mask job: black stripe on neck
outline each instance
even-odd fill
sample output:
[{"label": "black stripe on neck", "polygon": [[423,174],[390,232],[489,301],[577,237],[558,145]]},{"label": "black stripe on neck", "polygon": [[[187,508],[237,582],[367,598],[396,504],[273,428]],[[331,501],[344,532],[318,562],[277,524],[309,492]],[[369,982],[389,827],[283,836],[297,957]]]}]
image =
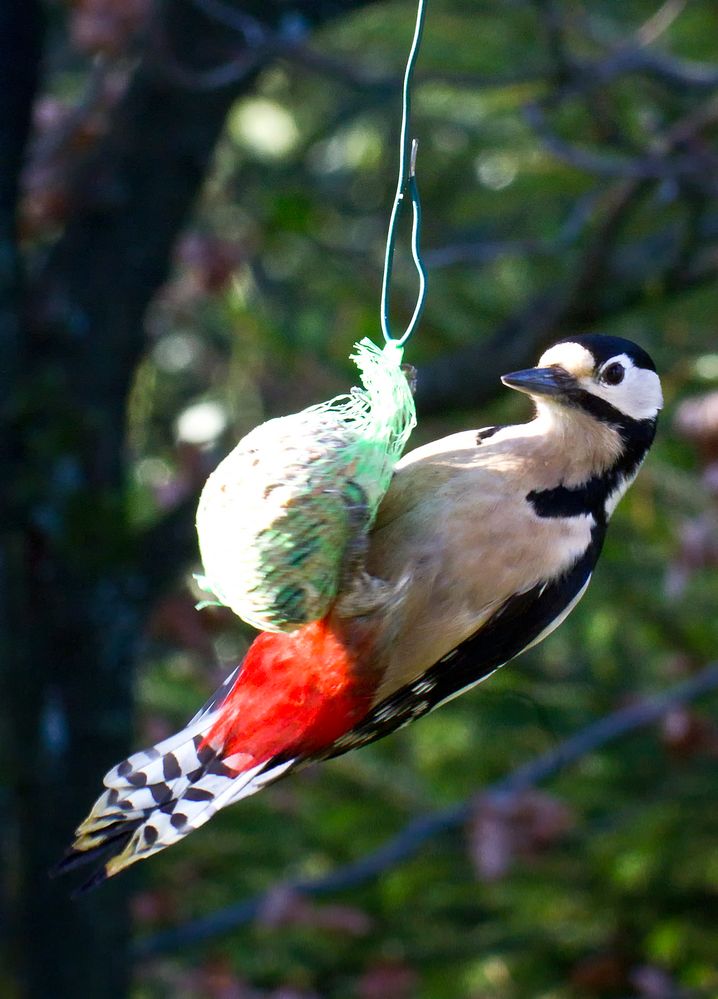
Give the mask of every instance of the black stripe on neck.
[{"label": "black stripe on neck", "polygon": [[652,422],[655,429],[655,419],[651,421],[640,421],[632,419],[604,399],[584,389],[573,387],[564,394],[564,403],[574,408],[578,408],[587,413],[600,422],[608,424],[619,430],[622,430],[648,422]]},{"label": "black stripe on neck", "polygon": [[605,524],[607,519],[606,501],[621,483],[635,475],[654,439],[656,428],[656,419],[638,421],[630,419],[609,404],[587,393],[582,393],[599,405],[595,407],[611,411],[611,417],[601,416],[596,417],[612,425],[621,436],[623,443],[622,453],[612,466],[599,474],[592,476],[583,483],[573,486],[559,485],[553,488],[528,492],[527,497],[537,515],[545,518],[568,517],[592,514],[597,524]]}]

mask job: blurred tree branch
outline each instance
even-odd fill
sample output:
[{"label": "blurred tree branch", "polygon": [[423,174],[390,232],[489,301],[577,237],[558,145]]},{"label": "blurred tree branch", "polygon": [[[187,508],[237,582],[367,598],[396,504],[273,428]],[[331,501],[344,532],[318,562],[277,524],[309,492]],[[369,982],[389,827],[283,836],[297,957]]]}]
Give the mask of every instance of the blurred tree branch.
[{"label": "blurred tree branch", "polygon": [[[284,892],[320,896],[347,890],[374,879],[410,858],[430,839],[463,825],[469,820],[476,805],[476,796],[450,807],[413,819],[397,835],[373,852],[322,877],[309,880],[293,880],[280,883],[259,895],[171,930],[160,932],[139,941],[134,948],[135,956],[141,961],[209,939],[255,919],[277,892]],[[552,777],[589,754],[640,729],[654,724],[676,707],[718,689],[718,664],[712,663],[689,679],[670,688],[664,692],[621,708],[579,731],[550,750],[529,761],[478,793],[482,799],[498,800],[521,793]]]},{"label": "blurred tree branch", "polygon": [[[425,70],[416,72],[416,84],[441,83],[460,89],[476,90],[500,88],[526,84],[545,85],[553,82],[574,94],[602,87],[625,75],[643,75],[661,82],[688,89],[713,90],[718,84],[718,67],[712,64],[677,58],[652,47],[659,34],[648,24],[637,31],[632,41],[607,44],[608,53],[591,61],[571,54],[564,36],[565,29],[556,4],[537,0],[542,25],[547,35],[549,60],[541,66],[509,69],[504,72],[490,75]],[[395,92],[401,83],[401,75],[378,73],[312,48],[307,42],[305,25],[289,19],[276,30],[271,30],[256,18],[244,12],[239,12],[221,0],[190,0],[207,15],[230,29],[252,48],[251,58],[265,61],[270,58],[283,59],[351,87],[383,93]],[[201,72],[186,72],[183,78],[186,84],[202,89],[228,86],[246,74],[249,63],[245,46],[236,51],[234,45],[227,45],[219,64]],[[588,29],[592,22],[589,18],[586,23]],[[668,26],[661,21],[662,31]]]}]

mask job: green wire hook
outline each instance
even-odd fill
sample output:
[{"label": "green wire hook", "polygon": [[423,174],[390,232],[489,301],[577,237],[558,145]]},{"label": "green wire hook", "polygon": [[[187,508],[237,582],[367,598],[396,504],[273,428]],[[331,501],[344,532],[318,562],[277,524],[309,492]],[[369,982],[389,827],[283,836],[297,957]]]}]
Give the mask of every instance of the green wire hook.
[{"label": "green wire hook", "polygon": [[[400,141],[400,165],[396,192],[388,229],[381,297],[381,325],[385,341],[402,346],[412,334],[422,314],[426,297],[427,276],[420,249],[421,221],[421,208],[416,177],[416,160],[418,145],[417,139],[412,139],[410,151],[407,147],[407,139],[410,111],[410,90],[413,73],[422,37],[427,0],[418,0],[418,4],[414,35],[405,70],[402,95],[402,117]],[[417,300],[413,314],[403,335],[397,339],[392,336],[389,313],[390,305],[390,290],[396,234],[399,217],[407,196],[412,201],[412,215],[411,253],[419,277],[419,287]]]}]

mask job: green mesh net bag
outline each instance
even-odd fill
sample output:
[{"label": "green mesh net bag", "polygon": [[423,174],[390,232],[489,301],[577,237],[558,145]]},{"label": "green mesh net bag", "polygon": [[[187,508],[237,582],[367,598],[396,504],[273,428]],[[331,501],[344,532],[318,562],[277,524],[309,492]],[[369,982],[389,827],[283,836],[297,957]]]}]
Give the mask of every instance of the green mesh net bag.
[{"label": "green mesh net bag", "polygon": [[360,370],[363,387],[290,416],[269,420],[246,435],[209,478],[201,494],[197,514],[197,529],[205,576],[199,578],[201,587],[253,626],[267,631],[289,631],[326,615],[340,590],[361,572],[367,534],[416,420],[412,391],[402,364],[403,348],[391,340],[382,350],[366,338],[356,345],[352,358]]}]

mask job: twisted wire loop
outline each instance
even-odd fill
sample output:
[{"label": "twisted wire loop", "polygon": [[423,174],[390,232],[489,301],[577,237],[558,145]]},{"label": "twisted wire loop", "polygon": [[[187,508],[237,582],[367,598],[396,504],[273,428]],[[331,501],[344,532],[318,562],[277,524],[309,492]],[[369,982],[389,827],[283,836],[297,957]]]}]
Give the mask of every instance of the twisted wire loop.
[{"label": "twisted wire loop", "polygon": [[[404,77],[399,178],[389,227],[382,294],[382,329],[386,343],[380,348],[367,338],[356,344],[353,358],[361,375],[362,387],[299,413],[266,422],[246,435],[210,476],[202,492],[197,513],[197,530],[205,575],[198,580],[202,589],[255,627],[269,632],[289,632],[324,617],[337,600],[342,600],[343,613],[365,613],[386,597],[384,588],[362,569],[367,536],[416,419],[411,379],[402,363],[403,346],[417,324],[424,305],[426,278],[419,247],[421,213],[416,178],[417,141],[407,144],[411,80],[422,34],[426,0],[419,0],[414,34]],[[411,250],[419,276],[419,296],[410,323],[400,338],[392,337],[389,322],[389,290],[397,225],[402,206],[410,199],[413,215]]]},{"label": "twisted wire loop", "polygon": [[[387,236],[381,297],[381,326],[385,341],[402,346],[412,334],[422,314],[426,298],[427,275],[420,248],[421,224],[421,207],[416,176],[417,139],[413,139],[409,149],[408,134],[412,77],[422,38],[427,0],[419,0],[413,38],[404,74],[402,97],[402,118],[400,140],[400,162],[397,186]],[[411,251],[419,281],[418,295],[413,314],[403,334],[397,338],[392,335],[390,317],[390,292],[396,236],[399,219],[407,198],[411,201],[412,211]]]}]

